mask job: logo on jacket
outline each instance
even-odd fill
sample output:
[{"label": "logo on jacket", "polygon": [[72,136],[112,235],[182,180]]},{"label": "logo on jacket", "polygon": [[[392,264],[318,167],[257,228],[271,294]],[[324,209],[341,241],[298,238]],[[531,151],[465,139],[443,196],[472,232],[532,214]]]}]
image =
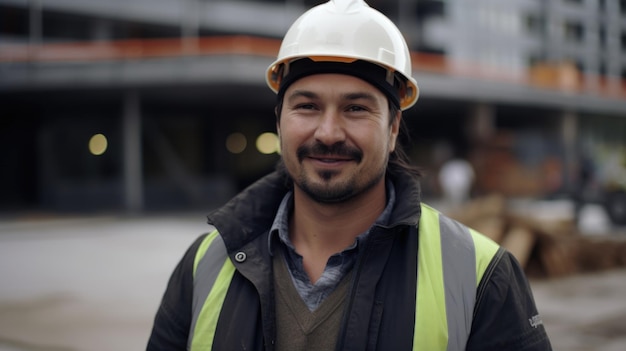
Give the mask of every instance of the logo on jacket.
[{"label": "logo on jacket", "polygon": [[538,326],[543,324],[543,322],[540,316],[539,315],[535,315],[529,319],[528,320],[530,324],[533,328],[537,328]]}]

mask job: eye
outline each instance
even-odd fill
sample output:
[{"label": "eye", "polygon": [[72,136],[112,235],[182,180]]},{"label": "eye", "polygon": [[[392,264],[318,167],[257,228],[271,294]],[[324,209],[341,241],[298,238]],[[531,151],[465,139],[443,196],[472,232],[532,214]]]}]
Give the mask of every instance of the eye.
[{"label": "eye", "polygon": [[295,106],[296,109],[314,109],[315,107],[315,105],[311,103],[303,103]]},{"label": "eye", "polygon": [[365,107],[360,105],[349,105],[346,110],[349,112],[365,112],[369,110]]}]

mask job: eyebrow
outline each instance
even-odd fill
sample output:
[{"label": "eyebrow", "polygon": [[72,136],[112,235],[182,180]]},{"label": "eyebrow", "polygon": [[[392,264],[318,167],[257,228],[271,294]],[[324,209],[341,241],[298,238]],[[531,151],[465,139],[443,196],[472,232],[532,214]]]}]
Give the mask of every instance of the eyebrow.
[{"label": "eyebrow", "polygon": [[287,98],[290,102],[300,97],[311,98],[309,99],[318,98],[317,94],[313,92],[305,90],[295,90]]},{"label": "eyebrow", "polygon": [[355,92],[353,93],[349,93],[342,95],[342,98],[348,100],[356,100],[363,99],[367,100],[371,102],[376,102],[377,100],[374,95],[366,92]]},{"label": "eyebrow", "polygon": [[[365,92],[352,92],[350,93],[342,94],[341,99],[346,100],[355,100],[364,99],[372,102],[376,102],[376,97],[372,94]],[[295,90],[288,96],[288,100],[292,101],[297,98],[302,97],[308,98],[312,99],[319,98],[318,94],[311,91],[305,90]]]}]

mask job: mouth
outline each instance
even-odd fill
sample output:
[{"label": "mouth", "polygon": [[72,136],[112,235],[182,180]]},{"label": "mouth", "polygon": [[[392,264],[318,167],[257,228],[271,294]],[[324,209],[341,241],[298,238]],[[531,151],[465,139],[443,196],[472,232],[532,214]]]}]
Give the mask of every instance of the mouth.
[{"label": "mouth", "polygon": [[329,147],[322,144],[316,144],[311,147],[307,147],[305,146],[298,148],[297,153],[298,158],[301,162],[305,159],[308,159],[320,165],[338,165],[353,162],[360,163],[363,154],[357,148],[350,148],[343,144],[337,144]]},{"label": "mouth", "polygon": [[327,163],[348,162],[353,160],[352,158],[342,157],[337,157],[325,155],[321,156],[309,156],[308,158],[318,162]]},{"label": "mouth", "polygon": [[342,167],[349,163],[354,162],[354,159],[342,157],[330,157],[326,155],[324,156],[312,156],[305,158],[311,161],[312,165],[316,167],[323,168],[329,168]]}]

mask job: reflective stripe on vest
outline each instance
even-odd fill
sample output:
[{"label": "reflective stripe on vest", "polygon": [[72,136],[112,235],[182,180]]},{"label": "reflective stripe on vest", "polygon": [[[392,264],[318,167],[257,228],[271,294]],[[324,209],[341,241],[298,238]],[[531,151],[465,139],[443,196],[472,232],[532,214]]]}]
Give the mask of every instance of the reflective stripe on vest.
[{"label": "reflective stripe on vest", "polygon": [[471,328],[477,288],[484,273],[499,247],[495,242],[449,218],[442,216],[437,211],[423,204],[419,225],[416,310],[413,350],[464,350]]},{"label": "reflective stripe on vest", "polygon": [[217,230],[207,235],[197,250],[194,261],[193,282],[192,318],[187,350],[211,350],[220,312],[235,270],[234,266],[228,257],[225,245]]},{"label": "reflective stripe on vest", "polygon": [[[486,237],[444,216],[427,205],[422,204],[422,212],[419,223],[419,234],[417,271],[416,308],[413,344],[413,350],[429,351],[434,350],[464,350],[471,328],[477,288],[487,267],[499,249],[498,245]],[[215,230],[206,237],[199,247],[194,260],[194,277],[192,319],[188,345],[190,351],[211,350],[221,309],[236,268],[228,257],[225,245],[219,233]]]}]

